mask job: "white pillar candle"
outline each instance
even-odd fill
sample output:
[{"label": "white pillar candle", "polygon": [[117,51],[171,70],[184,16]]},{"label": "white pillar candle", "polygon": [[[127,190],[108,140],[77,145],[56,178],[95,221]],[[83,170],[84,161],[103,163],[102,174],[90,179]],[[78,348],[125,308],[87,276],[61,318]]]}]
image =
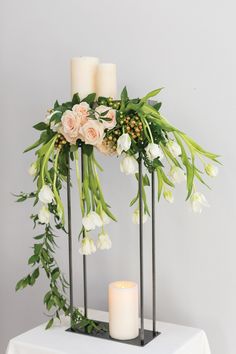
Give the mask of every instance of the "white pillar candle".
[{"label": "white pillar candle", "polygon": [[96,92],[96,78],[97,70],[99,62],[99,59],[95,57],[77,57],[71,59],[71,89],[72,97],[76,93],[78,93],[81,99],[87,96],[88,94]]},{"label": "white pillar candle", "polygon": [[107,63],[102,63],[98,65],[97,76],[96,85],[96,89],[97,97],[101,96],[108,97],[116,98],[117,90],[116,66],[115,64]]},{"label": "white pillar candle", "polygon": [[139,335],[138,303],[138,286],[136,283],[129,281],[117,281],[109,284],[109,292],[108,296],[109,300],[109,332],[111,337],[115,339],[122,340],[127,340],[135,338]]}]

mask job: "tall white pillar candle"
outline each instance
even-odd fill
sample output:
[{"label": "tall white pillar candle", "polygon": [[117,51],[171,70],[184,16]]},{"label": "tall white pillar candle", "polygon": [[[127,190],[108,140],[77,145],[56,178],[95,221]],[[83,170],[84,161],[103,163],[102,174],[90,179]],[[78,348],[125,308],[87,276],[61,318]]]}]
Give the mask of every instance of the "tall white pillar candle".
[{"label": "tall white pillar candle", "polygon": [[96,92],[96,78],[97,70],[99,62],[99,59],[95,57],[77,57],[71,59],[71,89],[72,97],[76,93],[78,93],[81,99],[87,96],[88,94]]},{"label": "tall white pillar candle", "polygon": [[108,97],[116,98],[117,90],[116,64],[106,63],[102,63],[98,65],[97,76],[96,85],[96,89],[97,97],[101,96]]},{"label": "tall white pillar candle", "polygon": [[129,281],[117,281],[109,284],[109,292],[108,296],[109,300],[109,332],[111,337],[115,339],[122,340],[127,340],[132,339],[137,337],[139,333],[138,304],[138,286],[136,283]]}]

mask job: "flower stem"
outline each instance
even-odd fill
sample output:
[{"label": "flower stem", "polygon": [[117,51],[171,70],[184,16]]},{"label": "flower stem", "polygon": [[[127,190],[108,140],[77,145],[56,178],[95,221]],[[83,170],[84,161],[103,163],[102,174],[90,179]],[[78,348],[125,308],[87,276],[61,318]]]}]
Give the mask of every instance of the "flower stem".
[{"label": "flower stem", "polygon": [[80,204],[82,217],[84,217],[85,213],[83,198],[82,191],[82,187],[80,175],[79,166],[79,156],[78,151],[77,149],[74,153],[75,162],[76,172],[77,182],[79,194],[80,200]]}]

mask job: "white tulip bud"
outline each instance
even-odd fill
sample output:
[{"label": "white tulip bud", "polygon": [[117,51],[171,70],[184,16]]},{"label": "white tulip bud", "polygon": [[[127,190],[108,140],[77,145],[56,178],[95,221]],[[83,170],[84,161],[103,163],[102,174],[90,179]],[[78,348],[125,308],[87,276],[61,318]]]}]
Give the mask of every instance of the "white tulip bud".
[{"label": "white tulip bud", "polygon": [[158,144],[153,143],[149,143],[147,147],[145,149],[147,156],[150,161],[153,161],[154,159],[159,158],[161,160],[163,157],[163,153]]},{"label": "white tulip bud", "polygon": [[103,232],[99,234],[97,244],[97,248],[103,250],[108,250],[112,247],[112,243],[110,238],[108,234],[104,232]]},{"label": "white tulip bud", "polygon": [[218,174],[218,167],[214,165],[209,163],[210,164],[205,165],[205,170],[208,175],[212,177],[216,177]]},{"label": "white tulip bud", "polygon": [[86,237],[82,239],[81,244],[81,248],[79,250],[80,254],[85,255],[90,255],[96,252],[96,247],[93,240],[87,236]]},{"label": "white tulip bud", "polygon": [[186,180],[186,177],[183,170],[179,167],[175,166],[173,166],[170,171],[170,175],[171,177],[175,183],[180,183]]},{"label": "white tulip bud", "polygon": [[130,134],[124,133],[118,138],[117,145],[117,152],[119,156],[123,151],[128,151],[131,145],[131,139],[129,135]]},{"label": "white tulip bud", "polygon": [[209,207],[209,205],[205,197],[202,193],[196,192],[195,192],[191,195],[190,200],[191,206],[193,211],[196,213],[201,213],[202,211],[202,206]]},{"label": "white tulip bud", "polygon": [[38,214],[39,222],[43,224],[49,224],[50,220],[50,213],[48,209],[47,205],[43,205]]},{"label": "white tulip bud", "polygon": [[45,204],[50,204],[54,199],[54,195],[51,189],[48,185],[44,185],[41,189],[38,196],[40,201]]},{"label": "white tulip bud", "polygon": [[165,190],[163,194],[164,197],[166,201],[170,202],[168,203],[172,203],[174,202],[174,198],[173,194],[171,190]]},{"label": "white tulip bud", "polygon": [[127,175],[131,175],[135,174],[138,170],[138,165],[137,161],[133,156],[125,155],[125,157],[121,160],[120,164],[120,168],[121,172],[125,173]]},{"label": "white tulip bud", "polygon": [[33,162],[30,166],[28,170],[29,175],[31,176],[35,176],[37,173],[37,166],[36,162]]},{"label": "white tulip bud", "polygon": [[[139,208],[137,208],[133,213],[132,218],[132,222],[135,224],[139,224]],[[143,224],[147,221],[148,217],[148,215],[143,213]]]},{"label": "white tulip bud", "polygon": [[176,158],[181,155],[181,149],[179,145],[180,144],[178,144],[174,141],[173,140],[169,140],[166,145],[166,146],[172,155]]},{"label": "white tulip bud", "polygon": [[97,227],[101,227],[103,224],[103,222],[101,218],[95,211],[92,211],[87,214],[88,215],[82,218],[82,223],[85,229],[86,230],[88,231],[93,230]]}]

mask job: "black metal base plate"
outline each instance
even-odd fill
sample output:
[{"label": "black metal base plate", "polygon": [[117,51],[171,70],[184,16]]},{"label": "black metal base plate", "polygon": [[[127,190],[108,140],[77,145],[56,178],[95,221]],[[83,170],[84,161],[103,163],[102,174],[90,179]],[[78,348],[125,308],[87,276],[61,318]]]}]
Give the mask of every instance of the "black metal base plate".
[{"label": "black metal base plate", "polygon": [[115,341],[121,343],[128,344],[141,347],[144,346],[150,342],[159,335],[162,334],[159,332],[153,333],[153,331],[144,329],[144,342],[141,341],[140,336],[130,340],[118,340],[111,337],[110,338],[109,331],[109,323],[105,322],[100,322],[99,320],[99,325],[100,325],[106,330],[95,331],[95,329],[92,333],[88,333],[83,329],[79,328],[75,329],[70,328],[66,330],[66,331],[74,333],[87,335],[90,336],[108,340]]}]

